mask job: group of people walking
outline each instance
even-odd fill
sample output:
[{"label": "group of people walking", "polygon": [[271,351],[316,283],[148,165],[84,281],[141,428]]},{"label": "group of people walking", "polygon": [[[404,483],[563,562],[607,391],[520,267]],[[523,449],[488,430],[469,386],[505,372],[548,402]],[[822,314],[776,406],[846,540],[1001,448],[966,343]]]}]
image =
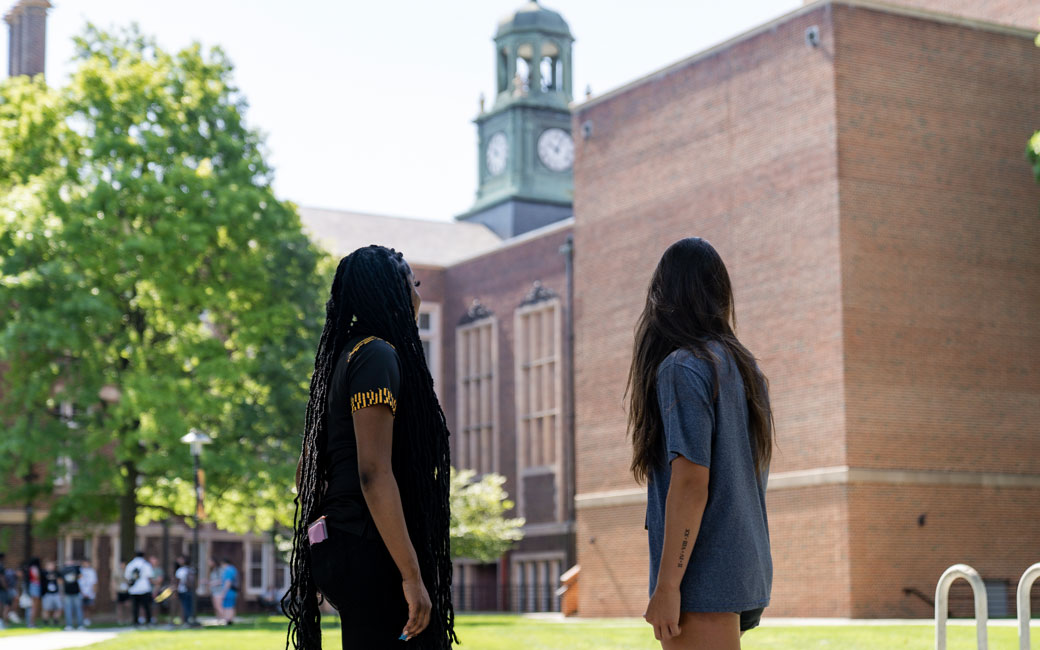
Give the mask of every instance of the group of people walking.
[{"label": "group of people walking", "polygon": [[[98,586],[98,574],[89,560],[78,559],[59,567],[55,561],[34,558],[21,567],[6,567],[4,553],[0,553],[0,630],[8,624],[24,623],[29,627],[64,625],[65,630],[84,629],[91,624],[91,617],[95,610]],[[197,577],[186,555],[178,556],[172,575],[167,578],[157,557],[147,557],[140,551],[128,562],[121,562],[117,571],[112,571],[110,586],[117,625],[154,626],[165,616],[178,617],[184,626],[197,625]],[[208,588],[214,612],[221,623],[231,625],[234,619],[240,586],[240,572],[228,557],[219,562],[210,559]]]},{"label": "group of people walking", "polygon": [[[178,556],[171,580],[167,581],[158,560],[155,556],[145,559],[144,553],[139,552],[129,563],[121,563],[120,570],[112,575],[116,604],[117,622],[122,625],[129,622],[135,625],[153,625],[158,622],[156,608],[160,615],[164,612],[174,613],[167,603],[174,602],[171,597],[176,594],[180,620],[183,626],[197,625],[197,576],[186,555]],[[239,571],[228,557],[219,562],[210,558],[208,585],[214,612],[220,622],[229,625],[233,622],[240,584]]]},{"label": "group of people walking", "polygon": [[25,621],[28,627],[35,627],[39,625],[60,626],[64,623],[64,630],[83,629],[89,625],[97,593],[97,574],[89,560],[76,559],[60,568],[54,560],[42,561],[38,558],[33,558],[23,566],[15,568],[6,566],[4,553],[0,553],[0,629],[9,623]]}]

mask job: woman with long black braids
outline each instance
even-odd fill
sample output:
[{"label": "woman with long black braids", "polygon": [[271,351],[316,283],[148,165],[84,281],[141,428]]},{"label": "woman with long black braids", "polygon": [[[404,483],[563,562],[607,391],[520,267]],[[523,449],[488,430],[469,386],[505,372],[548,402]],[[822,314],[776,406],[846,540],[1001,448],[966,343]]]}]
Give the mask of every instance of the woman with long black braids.
[{"label": "woman with long black braids", "polygon": [[321,649],[319,598],[324,598],[340,611],[343,648],[371,649],[405,647],[441,650],[458,641],[453,630],[454,614],[450,597],[452,568],[449,549],[449,435],[442,410],[435,395],[416,324],[420,300],[415,279],[402,254],[378,245],[358,249],[340,260],[326,307],[327,319],[317,350],[297,479],[295,530],[291,562],[292,583],[281,604],[290,621],[286,647],[308,650]]}]

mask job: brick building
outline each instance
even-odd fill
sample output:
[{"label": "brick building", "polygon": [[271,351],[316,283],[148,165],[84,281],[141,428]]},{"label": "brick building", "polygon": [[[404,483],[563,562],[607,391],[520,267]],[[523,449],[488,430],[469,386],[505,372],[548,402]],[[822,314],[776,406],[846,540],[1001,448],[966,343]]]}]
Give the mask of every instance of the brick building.
[{"label": "brick building", "polygon": [[[770,378],[779,441],[767,494],[775,572],[771,616],[929,617],[936,579],[948,565],[966,561],[987,579],[992,613],[1014,611],[1014,588],[1023,570],[1040,559],[1040,524],[1030,511],[1040,500],[1040,381],[1040,275],[1036,226],[1040,194],[1021,153],[1040,115],[1040,58],[1030,30],[985,12],[998,3],[963,2],[966,16],[946,16],[930,10],[839,1],[813,4],[575,108],[578,138],[575,189],[577,534],[581,615],[637,615],[645,608],[648,565],[643,521],[645,489],[632,483],[621,400],[635,323],[652,269],[664,247],[682,236],[705,236],[720,250],[734,281],[739,332]],[[1036,8],[1013,3],[1020,18]]]},{"label": "brick building", "polygon": [[[531,1],[500,23],[495,39],[496,98],[477,118],[480,182],[474,207],[451,224],[301,207],[302,222],[314,239],[339,256],[373,241],[404,251],[422,282],[420,329],[453,437],[453,465],[503,474],[517,515],[526,517],[525,538],[497,564],[457,563],[455,599],[459,609],[556,610],[559,573],[580,562],[580,615],[641,615],[647,599],[645,490],[631,479],[622,399],[635,322],[651,271],[668,243],[693,234],[711,240],[727,262],[736,292],[739,332],[770,378],[779,442],[767,491],[776,578],[769,615],[924,617],[940,571],[957,561],[975,565],[992,588],[991,607],[1005,606],[1022,569],[1040,559],[1040,526],[1025,508],[1040,501],[1040,388],[1036,373],[1040,342],[1036,218],[1040,195],[1021,153],[1040,113],[1040,65],[1027,2],[905,0],[903,7],[845,0],[817,2],[576,107],[570,104],[571,34],[561,16]],[[257,567],[257,580],[279,579],[285,571],[263,538],[228,537],[211,530],[212,541]],[[141,544],[154,548],[163,531],[156,525],[142,531]],[[954,587],[955,613],[970,613],[960,584]],[[18,524],[23,514],[0,510],[0,522]],[[101,536],[93,546],[102,558],[113,554]],[[64,549],[90,543],[75,535],[62,542]],[[183,531],[173,529],[173,545],[186,545]]]}]

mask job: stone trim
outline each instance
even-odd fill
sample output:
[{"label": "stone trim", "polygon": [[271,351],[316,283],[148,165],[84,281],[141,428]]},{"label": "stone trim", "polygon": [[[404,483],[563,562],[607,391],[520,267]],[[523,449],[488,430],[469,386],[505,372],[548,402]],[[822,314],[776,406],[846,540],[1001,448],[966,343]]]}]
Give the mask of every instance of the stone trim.
[{"label": "stone trim", "polygon": [[527,524],[522,527],[525,538],[541,536],[565,534],[574,532],[575,528],[573,520],[564,522],[557,522],[533,524]]},{"label": "stone trim", "polygon": [[[769,477],[768,491],[841,484],[922,485],[938,485],[1040,489],[1040,474],[1013,474],[994,472],[981,472],[852,468],[845,465],[777,473]],[[646,488],[636,488],[600,491],[575,495],[575,506],[577,510],[602,507],[637,505],[646,503]]]}]

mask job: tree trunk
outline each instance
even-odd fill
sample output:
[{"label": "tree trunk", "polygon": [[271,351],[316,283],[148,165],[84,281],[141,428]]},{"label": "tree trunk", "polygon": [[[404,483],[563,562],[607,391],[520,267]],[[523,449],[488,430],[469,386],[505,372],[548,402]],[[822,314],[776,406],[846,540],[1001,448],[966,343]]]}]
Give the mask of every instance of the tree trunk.
[{"label": "tree trunk", "polygon": [[128,461],[123,464],[127,471],[124,494],[119,497],[120,507],[119,521],[120,531],[120,560],[127,561],[133,558],[136,550],[136,526],[135,522],[137,509],[136,492],[138,472],[135,465],[132,461]]}]

